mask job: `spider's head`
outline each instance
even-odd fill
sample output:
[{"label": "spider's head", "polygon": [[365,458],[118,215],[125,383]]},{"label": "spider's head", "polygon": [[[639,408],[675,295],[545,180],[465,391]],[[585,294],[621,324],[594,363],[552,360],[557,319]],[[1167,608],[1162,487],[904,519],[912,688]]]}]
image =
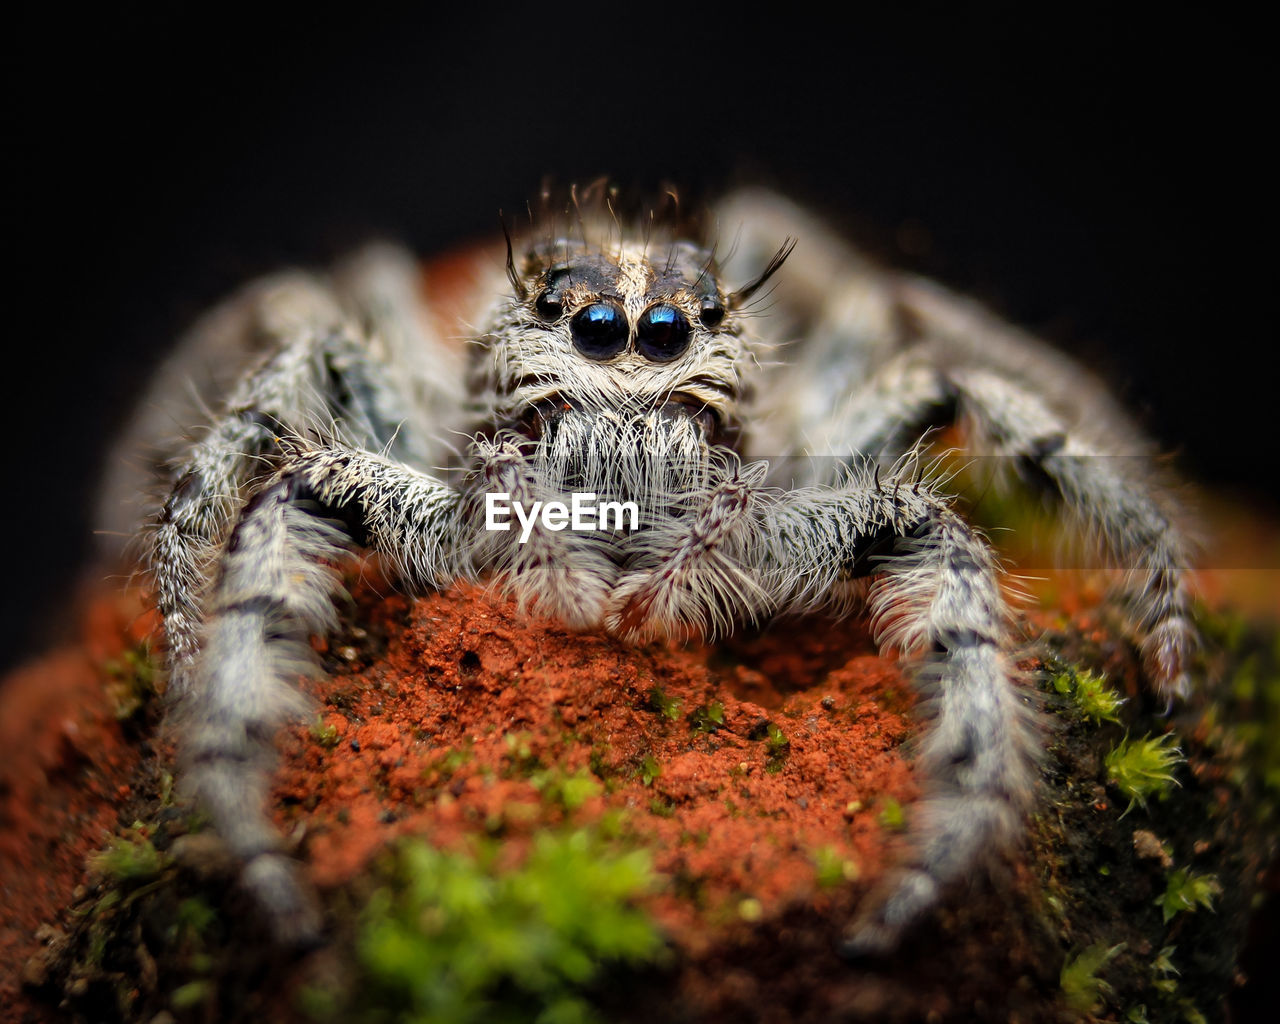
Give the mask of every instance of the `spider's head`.
[{"label": "spider's head", "polygon": [[480,339],[473,362],[472,387],[492,412],[492,422],[532,437],[544,429],[549,418],[566,414],[676,417],[691,420],[707,444],[734,446],[740,430],[739,409],[753,352],[743,310],[748,299],[781,264],[782,252],[755,282],[731,292],[721,284],[712,251],[690,241],[635,239],[616,233],[600,243],[555,237],[531,246],[519,266],[513,257],[507,263],[513,293],[502,303],[487,334]]}]

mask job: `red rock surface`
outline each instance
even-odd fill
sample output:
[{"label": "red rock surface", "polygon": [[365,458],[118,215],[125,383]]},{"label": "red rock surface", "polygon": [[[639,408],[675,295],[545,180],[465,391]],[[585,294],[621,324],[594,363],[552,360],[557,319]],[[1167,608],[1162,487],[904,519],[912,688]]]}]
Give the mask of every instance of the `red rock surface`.
[{"label": "red rock surface", "polygon": [[0,686],[4,712],[0,717],[0,1019],[18,1009],[20,973],[25,962],[40,946],[35,934],[41,926],[57,921],[84,877],[87,858],[117,832],[121,810],[133,801],[132,787],[143,752],[124,732],[116,716],[106,667],[154,630],[155,619],[142,613],[137,594],[121,599],[105,599],[93,604],[86,620],[82,644],[39,659],[12,674]]},{"label": "red rock surface", "polygon": [[[318,721],[285,732],[275,794],[275,816],[285,834],[301,835],[310,878],[321,891],[345,885],[394,837],[415,833],[447,847],[474,833],[503,835],[505,856],[518,861],[532,833],[561,814],[585,823],[610,810],[625,810],[630,837],[653,850],[656,871],[682,882],[655,892],[648,907],[677,945],[691,955],[707,950],[724,929],[824,895],[816,877],[818,855],[844,862],[846,876],[865,886],[881,872],[894,847],[878,816],[890,802],[909,803],[917,791],[899,745],[908,736],[911,695],[896,664],[877,655],[863,627],[820,620],[785,624],[761,636],[716,647],[652,644],[642,648],[530,618],[480,586],[468,585],[424,598],[361,596],[358,621],[329,642],[315,641],[332,675],[308,686],[317,698]],[[110,667],[154,625],[134,595],[94,603],[81,649],[59,652],[33,664],[7,681],[4,750],[24,752],[5,761],[1,810],[7,828],[0,843],[0,886],[5,906],[0,942],[5,968],[0,995],[10,1007],[22,1006],[18,985],[23,963],[40,948],[37,929],[59,919],[85,875],[85,860],[132,818],[130,785],[143,754],[116,720]],[[542,798],[538,772],[603,779],[596,794],[571,811]],[[724,723],[693,729],[689,713],[717,703]],[[767,743],[769,721],[785,735],[787,743]]]},{"label": "red rock surface", "polygon": [[[966,904],[942,917],[949,957],[933,956],[930,939],[890,968],[851,969],[834,955],[839,935],[853,908],[899,851],[900,833],[882,823],[893,804],[909,805],[917,793],[908,756],[913,700],[898,663],[877,653],[862,623],[815,619],[777,623],[763,634],[709,646],[658,643],[637,647],[526,616],[482,586],[464,585],[420,599],[381,594],[362,584],[338,634],[315,644],[330,677],[306,685],[316,699],[317,719],[282,734],[272,811],[322,894],[345,888],[397,835],[420,835],[448,848],[475,834],[500,837],[504,859],[519,860],[536,830],[567,818],[580,824],[623,811],[628,840],[650,848],[663,885],[646,903],[679,952],[678,997],[697,1019],[821,1020],[832,1006],[850,1019],[911,1019],[913,1013],[960,1020],[967,1006],[1002,1013],[985,1000],[994,992],[1012,992],[1010,1006],[1053,1007],[1062,950],[1031,941],[1023,904],[1037,914],[1035,869],[1022,865],[999,905]],[[67,912],[89,856],[122,827],[155,808],[142,789],[172,754],[155,743],[154,720],[117,722],[116,665],[155,627],[136,593],[93,603],[80,645],[33,663],[3,683],[0,753],[0,1019],[37,1020],[48,1010],[19,988],[23,965],[43,947],[42,924],[71,925]],[[1035,628],[1065,627],[1102,652],[1110,677],[1136,696],[1133,656],[1101,626],[1096,588],[1059,582],[1055,610],[1034,614]],[[547,787],[571,776],[596,780],[588,799],[572,808],[547,797]],[[823,887],[817,862],[841,865],[846,882]],[[722,723],[694,729],[696,710],[722,707]],[[768,743],[768,722],[785,734],[786,744]]]},{"label": "red rock surface", "polygon": [[[320,688],[329,703],[322,722],[336,733],[339,743],[328,750],[306,728],[295,734],[278,789],[285,802],[279,823],[287,830],[305,822],[312,877],[321,888],[342,884],[393,836],[415,832],[447,846],[471,831],[500,831],[516,852],[533,828],[547,823],[533,765],[565,775],[596,773],[605,789],[574,812],[581,821],[622,809],[637,840],[655,851],[655,866],[662,875],[696,880],[701,893],[697,905],[666,892],[654,898],[653,910],[681,945],[697,949],[707,941],[715,920],[735,919],[741,899],[758,899],[765,914],[815,892],[815,852],[828,847],[867,880],[883,869],[887,843],[876,813],[890,800],[905,803],[916,794],[910,770],[898,749],[909,730],[910,695],[896,666],[877,657],[863,629],[818,621],[789,626],[745,644],[715,648],[655,644],[639,649],[600,635],[570,633],[552,622],[527,620],[508,602],[469,585],[413,602],[393,597],[376,605],[366,630],[389,637],[385,653],[366,666],[357,647],[355,669]],[[719,701],[724,727],[695,731],[688,713]],[[776,757],[770,755],[765,722],[773,722],[789,741]],[[655,690],[668,702],[677,719],[667,718],[655,704]],[[799,690],[820,665],[821,687]],[[462,764],[449,764],[449,753],[466,751]]]}]

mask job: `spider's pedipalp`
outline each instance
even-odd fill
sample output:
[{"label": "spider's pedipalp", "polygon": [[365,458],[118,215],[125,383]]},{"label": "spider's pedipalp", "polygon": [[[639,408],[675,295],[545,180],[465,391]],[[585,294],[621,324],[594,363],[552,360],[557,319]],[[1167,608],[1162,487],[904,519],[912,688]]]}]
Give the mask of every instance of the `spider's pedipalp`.
[{"label": "spider's pedipalp", "polygon": [[735,624],[755,624],[773,612],[769,595],[748,567],[755,562],[750,547],[759,533],[765,465],[741,468],[734,459],[717,470],[708,490],[691,496],[685,515],[664,517],[637,541],[631,570],[618,581],[603,622],[610,631],[629,639],[642,640],[654,635],[684,636],[691,633],[710,639],[728,634]]},{"label": "spider's pedipalp", "polygon": [[[519,521],[511,522],[509,512],[503,529],[487,531],[480,542],[478,563],[501,572],[505,587],[513,593],[522,609],[536,607],[540,612],[561,618],[566,624],[578,629],[596,624],[619,571],[602,546],[584,535],[566,531],[552,531],[537,521],[527,531]],[[477,488],[487,494],[504,495],[507,508],[530,510],[565,496],[558,490],[551,490],[514,442],[479,442],[475,445]]]}]

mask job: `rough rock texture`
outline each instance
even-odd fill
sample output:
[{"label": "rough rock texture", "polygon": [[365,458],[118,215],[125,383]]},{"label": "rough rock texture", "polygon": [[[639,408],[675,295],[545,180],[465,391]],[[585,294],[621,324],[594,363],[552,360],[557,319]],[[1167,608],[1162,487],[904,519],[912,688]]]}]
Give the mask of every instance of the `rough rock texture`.
[{"label": "rough rock texture", "polygon": [[[510,603],[474,585],[412,601],[360,583],[339,635],[315,644],[330,678],[315,685],[317,719],[283,735],[273,812],[326,904],[330,946],[301,956],[271,951],[215,842],[173,793],[143,639],[152,626],[136,594],[95,602],[81,648],[53,654],[6,681],[0,751],[0,1012],[15,1020],[305,1020],[325,1004],[338,1019],[417,1019],[374,1004],[359,943],[363,907],[387,875],[385,852],[398,837],[424,836],[438,849],[465,851],[490,842],[499,868],[520,864],[540,833],[606,827],[612,848],[649,850],[656,885],[638,900],[666,938],[669,954],[642,968],[616,968],[582,986],[602,1019],[712,1021],[1194,1019],[1224,1019],[1244,980],[1238,965],[1252,906],[1275,843],[1257,760],[1266,740],[1236,734],[1232,721],[1265,711],[1265,697],[1239,691],[1239,667],[1276,675],[1271,643],[1226,624],[1207,666],[1220,681],[1217,696],[1168,717],[1140,689],[1135,657],[1089,589],[1067,588],[1052,609],[1026,619],[1028,634],[1045,633],[1026,690],[1049,709],[1043,797],[1022,856],[974,880],[887,961],[850,964],[838,957],[839,938],[856,905],[896,857],[918,788],[909,763],[914,701],[899,664],[878,654],[863,627],[810,618],[712,647],[632,646],[521,616]],[[1165,792],[1132,809],[1110,781],[1104,756],[1122,740],[1175,730],[1186,760]],[[1075,666],[1103,674],[1127,700],[1114,723],[1083,718],[1063,683]],[[1212,904],[1166,917],[1160,904],[1172,870],[1213,877]],[[115,855],[87,863],[116,835]]]}]

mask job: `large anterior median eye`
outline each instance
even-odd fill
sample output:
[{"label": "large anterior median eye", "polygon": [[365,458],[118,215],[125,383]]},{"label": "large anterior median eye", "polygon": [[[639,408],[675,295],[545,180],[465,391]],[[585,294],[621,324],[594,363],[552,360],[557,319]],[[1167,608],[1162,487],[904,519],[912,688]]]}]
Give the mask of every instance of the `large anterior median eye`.
[{"label": "large anterior median eye", "polygon": [[642,315],[637,326],[637,346],[641,354],[651,361],[662,362],[674,360],[682,354],[689,344],[691,329],[688,320],[680,310],[671,305],[659,304],[649,308]]},{"label": "large anterior median eye", "polygon": [[604,360],[616,355],[624,349],[628,341],[629,327],[625,314],[621,308],[610,302],[595,302],[585,307],[573,316],[570,326],[575,347],[584,355],[595,360]]}]

